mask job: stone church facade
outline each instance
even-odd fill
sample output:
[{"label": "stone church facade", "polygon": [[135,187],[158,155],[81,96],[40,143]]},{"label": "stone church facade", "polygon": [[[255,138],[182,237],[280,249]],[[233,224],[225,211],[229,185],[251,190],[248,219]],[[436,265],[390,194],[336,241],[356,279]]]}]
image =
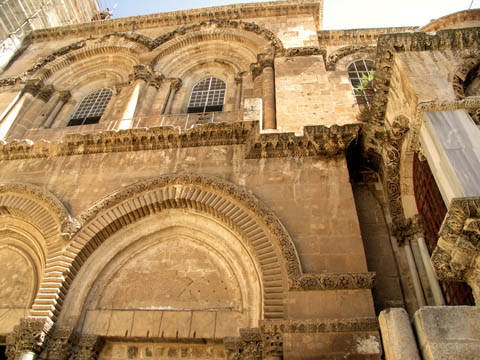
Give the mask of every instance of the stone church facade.
[{"label": "stone church facade", "polygon": [[418,29],[413,27],[322,31],[323,5],[321,0],[297,0],[244,4],[101,21],[33,31],[27,36],[28,46],[10,62],[0,77],[0,355],[7,359],[346,359],[414,359],[477,358],[480,349],[478,300],[480,296],[480,178],[479,121],[480,10],[469,10],[446,16]]}]

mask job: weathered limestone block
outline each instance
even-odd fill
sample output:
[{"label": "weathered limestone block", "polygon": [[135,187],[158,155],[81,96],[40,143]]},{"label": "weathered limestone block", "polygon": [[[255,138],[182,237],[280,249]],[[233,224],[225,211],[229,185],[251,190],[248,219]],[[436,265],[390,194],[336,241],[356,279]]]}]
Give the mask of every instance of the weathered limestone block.
[{"label": "weathered limestone block", "polygon": [[407,312],[402,308],[391,308],[381,312],[379,316],[379,321],[385,355],[386,360],[408,359],[411,360],[420,359],[420,358],[415,339]]},{"label": "weathered limestone block", "polygon": [[474,359],[478,359],[480,352],[480,308],[467,306],[457,306],[453,307],[423,307],[415,313],[414,322],[423,358],[427,360],[443,360],[460,359],[465,360]]}]

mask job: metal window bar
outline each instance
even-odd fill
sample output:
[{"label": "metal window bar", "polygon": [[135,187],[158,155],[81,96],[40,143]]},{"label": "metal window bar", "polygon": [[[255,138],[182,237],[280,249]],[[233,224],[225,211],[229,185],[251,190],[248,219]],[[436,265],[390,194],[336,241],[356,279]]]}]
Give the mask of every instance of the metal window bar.
[{"label": "metal window bar", "polygon": [[372,83],[370,83],[365,87],[362,83],[363,75],[369,77],[375,69],[375,65],[373,61],[369,60],[360,59],[352,63],[347,67],[347,71],[352,89],[352,92],[356,100],[358,105],[365,105],[370,106],[372,100],[375,92]]},{"label": "metal window bar", "polygon": [[84,97],[81,102],[72,115],[69,122],[68,126],[72,126],[88,124],[98,123],[106,108],[112,96],[112,90],[104,88],[102,88],[91,93]]},{"label": "metal window bar", "polygon": [[[226,84],[221,79],[210,77],[201,80],[193,87],[188,104],[187,113],[203,113],[223,110],[224,101],[226,92]],[[209,106],[213,108],[217,107],[222,108],[219,110],[207,111]]]},{"label": "metal window bar", "polygon": [[[430,255],[431,255],[437,244],[439,230],[447,213],[447,209],[429,166],[427,161],[420,161],[416,153],[414,159],[413,174],[414,190],[417,208],[423,223],[425,232],[425,238]],[[465,282],[443,281],[441,283],[445,298],[448,305],[476,305],[472,294],[472,290]]]}]

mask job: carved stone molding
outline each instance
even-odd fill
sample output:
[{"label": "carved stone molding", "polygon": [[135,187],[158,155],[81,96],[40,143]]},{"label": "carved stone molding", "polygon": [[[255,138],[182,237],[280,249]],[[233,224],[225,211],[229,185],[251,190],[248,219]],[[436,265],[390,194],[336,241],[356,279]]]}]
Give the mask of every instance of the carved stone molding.
[{"label": "carved stone molding", "polygon": [[21,77],[10,77],[8,78],[0,78],[0,87],[13,86],[17,84],[18,83],[22,82],[22,81]]},{"label": "carved stone molding", "polygon": [[359,52],[366,52],[374,54],[376,51],[376,46],[372,45],[363,45],[365,46],[357,45],[350,45],[341,48],[330,54],[328,56],[325,60],[325,66],[327,71],[334,71],[336,67],[337,62],[344,57]]},{"label": "carved stone molding", "polygon": [[38,355],[42,350],[44,348],[48,333],[52,326],[51,320],[47,318],[20,318],[20,324],[15,326],[13,332],[7,336],[7,351],[6,351],[8,360],[15,360],[22,352],[32,352]]},{"label": "carved stone molding", "polygon": [[265,358],[264,354],[262,334],[259,328],[250,328],[246,329],[240,329],[240,337],[229,337],[224,339],[225,346],[228,360],[260,360]]},{"label": "carved stone molding", "polygon": [[284,49],[282,55],[286,57],[306,56],[323,55],[325,56],[326,52],[326,48],[312,47],[297,47],[295,48],[290,48]]},{"label": "carved stone molding", "polygon": [[91,134],[75,134],[65,135],[61,142],[40,141],[34,142],[27,140],[18,141],[14,140],[0,145],[0,160],[10,160],[101,153],[166,149],[202,146],[235,145],[246,144],[246,159],[297,156],[319,156],[329,158],[342,155],[351,142],[357,138],[361,125],[357,124],[327,127],[319,125],[304,127],[304,136],[297,136],[293,133],[283,133],[259,134],[259,122],[235,122],[233,123],[210,123],[202,125],[183,131],[173,127],[140,128],[117,131],[107,131]]},{"label": "carved stone molding", "polygon": [[[437,277],[441,280],[468,281],[469,272],[474,270],[478,271],[480,251],[480,198],[459,198],[453,199],[439,232],[439,240],[431,258]],[[479,284],[472,284],[472,287],[478,287]]]},{"label": "carved stone molding", "polygon": [[292,291],[325,290],[343,290],[366,289],[372,289],[375,285],[375,278],[376,274],[372,271],[367,273],[343,273],[309,274],[305,274],[294,281],[289,290]]},{"label": "carved stone molding", "polygon": [[269,134],[260,134],[256,131],[252,136],[248,138],[246,149],[246,158],[250,159],[255,158],[288,157],[286,156],[320,156],[330,158],[337,156],[342,155],[352,141],[356,139],[361,126],[360,124],[351,124],[349,125],[339,126],[335,125],[330,127],[320,126],[308,126],[304,127],[304,136],[297,136],[293,133]]},{"label": "carved stone molding", "polygon": [[361,318],[339,319],[327,319],[305,320],[264,320],[260,321],[260,326],[262,333],[276,334],[295,333],[310,333],[333,332],[373,331],[377,331],[379,328],[377,318],[373,317],[371,318]]}]

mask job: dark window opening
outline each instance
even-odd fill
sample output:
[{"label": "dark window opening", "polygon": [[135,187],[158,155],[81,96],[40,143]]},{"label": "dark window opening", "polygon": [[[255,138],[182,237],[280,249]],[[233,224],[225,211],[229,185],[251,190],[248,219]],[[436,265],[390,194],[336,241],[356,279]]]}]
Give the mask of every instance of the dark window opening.
[{"label": "dark window opening", "polygon": [[74,112],[71,117],[69,122],[67,126],[76,126],[94,124],[98,124],[112,96],[112,91],[109,89],[100,89],[91,93],[84,98]]},{"label": "dark window opening", "polygon": [[[436,246],[438,239],[438,233],[445,217],[447,213],[447,209],[429,166],[427,161],[421,161],[415,153],[414,162],[413,176],[415,197],[418,211],[424,226],[426,243],[431,256]],[[474,299],[472,294],[472,290],[465,282],[443,281],[441,285],[447,305],[475,305]]]},{"label": "dark window opening", "polygon": [[223,108],[226,90],[226,84],[221,79],[210,77],[200,81],[193,87],[189,102],[187,109],[187,113],[196,113],[219,112],[223,111]]},{"label": "dark window opening", "polygon": [[356,100],[358,105],[370,106],[375,92],[373,85],[373,77],[375,70],[375,65],[373,61],[361,59],[350,64],[347,69],[349,78],[353,91]]},{"label": "dark window opening", "polygon": [[4,345],[0,345],[0,360],[7,360],[6,353],[6,346]]}]

